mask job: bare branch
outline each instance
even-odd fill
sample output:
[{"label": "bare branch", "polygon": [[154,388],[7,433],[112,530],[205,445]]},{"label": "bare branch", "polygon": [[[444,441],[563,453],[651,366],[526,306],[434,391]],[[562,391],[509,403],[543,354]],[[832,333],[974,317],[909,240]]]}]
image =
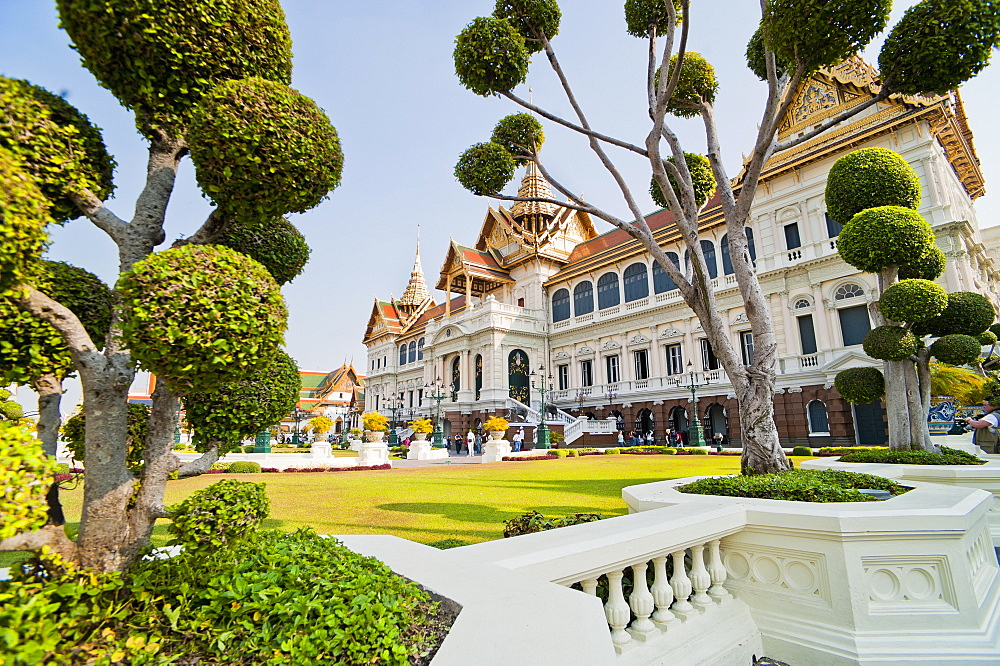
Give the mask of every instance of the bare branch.
[{"label": "bare branch", "polygon": [[49,546],[56,552],[71,559],[75,559],[76,544],[67,537],[63,526],[47,525],[36,531],[17,534],[0,541],[0,551],[38,551],[45,546]]},{"label": "bare branch", "polygon": [[79,354],[98,353],[98,349],[77,316],[68,308],[36,289],[26,285],[22,285],[14,290],[17,294],[14,299],[20,307],[53,326],[57,331],[61,333],[72,353]]},{"label": "bare branch", "polygon": [[175,248],[188,244],[207,244],[213,242],[227,230],[228,226],[228,220],[224,219],[218,209],[214,209],[199,229],[190,237],[177,239],[171,246]]},{"label": "bare branch", "polygon": [[596,215],[599,211],[598,209],[588,205],[581,205],[570,202],[563,202],[555,199],[542,197],[522,197],[512,196],[495,193],[493,194],[485,195],[492,199],[517,202],[533,202],[548,203],[571,209],[589,213]]},{"label": "bare branch", "polygon": [[621,140],[594,131],[587,127],[582,127],[553,114],[542,108],[522,99],[510,92],[505,92],[501,94],[517,104],[537,113],[543,117],[589,137],[598,139],[607,143],[620,147],[638,154],[647,157],[646,151],[639,147]]},{"label": "bare branch", "polygon": [[163,228],[165,213],[175,182],[179,161],[187,152],[187,146],[183,138],[169,138],[161,132],[156,132],[156,137],[150,142],[146,184],[136,202],[134,217],[128,227],[123,242],[119,243],[120,251],[120,268],[123,272],[129,270],[134,263],[150,253],[155,246],[163,242],[165,236]]},{"label": "bare branch", "polygon": [[106,232],[117,245],[122,239],[128,224],[106,207],[105,203],[98,198],[90,189],[84,189],[78,192],[71,192],[67,194],[78,209],[99,228]]},{"label": "bare branch", "polygon": [[220,458],[219,453],[219,447],[217,442],[212,442],[209,449],[203,453],[201,457],[192,461],[182,464],[177,473],[180,478],[184,478],[203,474]]}]

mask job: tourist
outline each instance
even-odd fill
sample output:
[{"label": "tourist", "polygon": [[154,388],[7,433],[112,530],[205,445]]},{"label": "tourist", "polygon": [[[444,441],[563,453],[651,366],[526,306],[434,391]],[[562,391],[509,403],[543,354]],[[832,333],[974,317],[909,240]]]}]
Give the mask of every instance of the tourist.
[{"label": "tourist", "polygon": [[980,447],[986,454],[996,454],[998,449],[998,442],[1000,438],[998,431],[1000,427],[1000,414],[996,411],[998,407],[991,404],[991,400],[988,398],[983,400],[983,407],[985,414],[979,419],[968,417],[964,420],[973,430],[973,443]]},{"label": "tourist", "polygon": [[646,434],[645,438],[647,447],[654,445],[655,439],[653,431],[649,430]]},{"label": "tourist", "polygon": [[[466,451],[467,455],[475,455],[475,451],[477,447],[476,442],[476,437],[474,432],[470,429],[466,436]],[[470,446],[471,445],[472,450],[470,453]]]},{"label": "tourist", "polygon": [[518,432],[514,434],[513,441],[513,452],[520,452],[524,435],[523,428]]},{"label": "tourist", "polygon": [[617,434],[617,442],[619,447],[624,446],[624,437],[623,433],[620,429]]}]

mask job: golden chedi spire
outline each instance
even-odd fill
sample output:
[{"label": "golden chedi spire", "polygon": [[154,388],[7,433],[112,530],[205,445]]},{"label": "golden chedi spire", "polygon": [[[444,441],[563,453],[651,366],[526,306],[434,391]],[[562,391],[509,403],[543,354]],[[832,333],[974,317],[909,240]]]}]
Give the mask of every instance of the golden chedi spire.
[{"label": "golden chedi spire", "polygon": [[401,298],[396,304],[397,309],[402,311],[407,314],[410,314],[419,308],[427,300],[431,297],[429,290],[426,284],[421,264],[420,257],[419,230],[416,247],[415,259],[409,282]]},{"label": "golden chedi spire", "polygon": [[[548,221],[555,217],[559,207],[553,203],[533,201],[516,201],[510,209],[511,216],[526,230],[536,233],[542,229]],[[553,198],[552,190],[550,185],[541,174],[534,162],[529,162],[517,196],[524,198]]]}]

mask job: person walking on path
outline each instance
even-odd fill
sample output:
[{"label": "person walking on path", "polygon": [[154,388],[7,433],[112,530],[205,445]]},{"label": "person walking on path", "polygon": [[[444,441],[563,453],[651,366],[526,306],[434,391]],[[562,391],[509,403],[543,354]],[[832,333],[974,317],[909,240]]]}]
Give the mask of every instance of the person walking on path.
[{"label": "person walking on path", "polygon": [[470,429],[467,434],[466,439],[466,451],[467,455],[476,455],[475,452],[478,448],[476,436],[474,432]]}]

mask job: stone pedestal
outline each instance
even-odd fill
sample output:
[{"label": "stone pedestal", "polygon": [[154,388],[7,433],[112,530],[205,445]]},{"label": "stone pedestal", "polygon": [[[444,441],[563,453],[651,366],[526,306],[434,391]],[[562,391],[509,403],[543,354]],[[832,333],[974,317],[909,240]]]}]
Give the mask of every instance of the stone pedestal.
[{"label": "stone pedestal", "polygon": [[482,459],[482,463],[489,463],[501,461],[503,457],[508,456],[512,453],[510,442],[504,439],[489,439],[484,444],[484,449]]},{"label": "stone pedestal", "polygon": [[354,439],[350,440],[349,449],[355,451],[360,451],[361,447],[362,447],[363,443],[360,439]]},{"label": "stone pedestal", "polygon": [[437,449],[432,447],[432,443],[426,439],[412,439],[406,456],[408,460],[422,460],[443,459],[448,458],[448,453],[447,449]]},{"label": "stone pedestal", "polygon": [[359,452],[358,466],[369,466],[389,464],[389,453],[388,446],[383,442],[367,442],[361,445]]},{"label": "stone pedestal", "polygon": [[330,443],[325,440],[313,442],[310,451],[310,456],[314,459],[329,459],[332,455],[332,448]]}]

